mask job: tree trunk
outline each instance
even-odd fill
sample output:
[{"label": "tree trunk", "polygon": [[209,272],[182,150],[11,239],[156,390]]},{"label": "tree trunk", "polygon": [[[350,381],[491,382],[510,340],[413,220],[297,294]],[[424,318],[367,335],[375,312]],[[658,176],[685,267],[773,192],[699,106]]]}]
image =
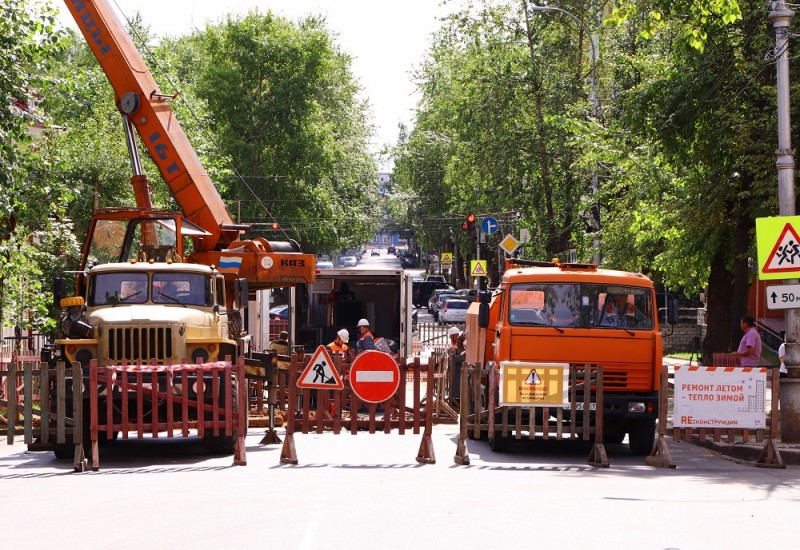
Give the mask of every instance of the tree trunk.
[{"label": "tree trunk", "polygon": [[[746,254],[749,244],[749,230],[750,220],[743,220],[734,227],[734,247],[735,259],[733,272],[727,266],[725,250],[719,250],[712,260],[708,285],[707,333],[703,345],[703,364],[710,364],[713,353],[735,351],[741,338],[740,321],[741,317],[747,314],[747,299],[749,288],[749,273]],[[755,316],[755,312],[750,312]]]}]

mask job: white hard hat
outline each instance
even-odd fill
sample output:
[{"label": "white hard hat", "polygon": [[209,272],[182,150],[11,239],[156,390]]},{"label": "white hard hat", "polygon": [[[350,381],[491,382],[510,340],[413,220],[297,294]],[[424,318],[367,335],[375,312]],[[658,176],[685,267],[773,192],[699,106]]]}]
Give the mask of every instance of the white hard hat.
[{"label": "white hard hat", "polygon": [[363,318],[359,320],[357,324],[358,327],[365,326],[370,326],[370,324],[368,320],[364,318]]},{"label": "white hard hat", "polygon": [[458,327],[452,326],[448,331],[448,335],[460,335],[461,333],[460,329]]},{"label": "white hard hat", "polygon": [[346,329],[342,329],[337,332],[337,334],[342,340],[346,342],[349,341],[349,333]]}]

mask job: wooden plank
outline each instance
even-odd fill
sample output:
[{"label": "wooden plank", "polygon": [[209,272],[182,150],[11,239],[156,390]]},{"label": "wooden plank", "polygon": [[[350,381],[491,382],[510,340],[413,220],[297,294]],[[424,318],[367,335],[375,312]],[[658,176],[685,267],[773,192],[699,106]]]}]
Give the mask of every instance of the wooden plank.
[{"label": "wooden plank", "polygon": [[[106,435],[107,441],[112,441],[114,432],[113,409],[114,390],[115,384],[114,380],[118,370],[108,365],[106,372]],[[117,374],[124,376],[124,371]]]},{"label": "wooden plank", "polygon": [[65,369],[59,369],[57,373],[56,390],[56,444],[62,444],[66,443],[65,426],[66,410]]},{"label": "wooden plank", "polygon": [[522,415],[523,411],[522,407],[515,407],[515,439],[521,439],[522,425]]},{"label": "wooden plank", "polygon": [[408,370],[407,363],[407,357],[400,365],[400,379],[401,381],[398,390],[398,432],[401,436],[405,434],[406,424],[406,394]]},{"label": "wooden plank", "polygon": [[226,361],[224,369],[225,404],[225,419],[224,430],[225,436],[229,437],[233,436],[234,413],[233,392],[233,385],[235,382],[233,374],[232,364],[228,361]]},{"label": "wooden plank", "polygon": [[556,434],[557,440],[563,439],[563,418],[564,410],[563,406],[559,406],[557,410],[556,417]]},{"label": "wooden plank", "polygon": [[188,436],[189,430],[188,426],[189,412],[190,389],[188,379],[188,370],[182,367],[180,371],[181,379],[181,426],[182,434],[184,437]]},{"label": "wooden plank", "polygon": [[211,369],[212,399],[212,433],[214,437],[220,436],[220,418],[221,412],[219,395],[220,393],[220,371],[217,368]]},{"label": "wooden plank", "polygon": [[416,356],[414,362],[413,400],[413,411],[414,415],[413,420],[413,434],[420,434],[420,427],[421,419],[420,415],[421,401],[421,364],[419,356]]},{"label": "wooden plank", "polygon": [[[537,428],[535,420],[536,418],[536,409],[529,409],[529,439],[535,439]],[[546,433],[549,423],[548,419],[549,411],[549,407],[544,407],[542,410],[542,426],[543,438],[546,439]]]},{"label": "wooden plank", "polygon": [[[71,365],[73,384],[73,409],[72,413],[73,417],[73,436],[72,440],[77,449],[80,445],[81,451],[79,454],[81,463],[83,463],[83,457],[87,449],[83,449],[84,436],[83,431],[85,428],[83,417],[84,386],[83,379],[83,370],[80,364],[76,362]],[[63,370],[63,363],[60,368]],[[81,464],[84,468],[86,464]]]},{"label": "wooden plank", "polygon": [[582,416],[582,422],[583,440],[588,442],[591,438],[591,365],[584,365],[583,374],[583,396],[584,398]]},{"label": "wooden plank", "polygon": [[6,389],[7,387],[7,406],[8,410],[7,435],[7,445],[13,445],[15,428],[17,420],[17,393],[16,389],[17,385],[16,379],[17,371],[15,362],[11,361],[8,365],[8,371]]},{"label": "wooden plank", "polygon": [[173,409],[174,403],[174,372],[171,367],[167,369],[166,376],[166,399],[167,403],[166,424],[167,437],[172,438],[174,434],[174,413]]},{"label": "wooden plank", "polygon": [[33,367],[33,363],[25,363],[23,366],[23,385],[24,383],[23,394],[24,428],[24,441],[25,445],[33,443]]},{"label": "wooden plank", "polygon": [[40,435],[42,443],[46,445],[50,443],[50,370],[48,364],[43,364],[40,376],[40,385],[41,423]]},{"label": "wooden plank", "polygon": [[570,397],[571,418],[570,427],[570,438],[572,439],[576,438],[577,391],[576,387],[577,379],[577,373],[575,365],[570,365],[570,389],[569,393]]}]

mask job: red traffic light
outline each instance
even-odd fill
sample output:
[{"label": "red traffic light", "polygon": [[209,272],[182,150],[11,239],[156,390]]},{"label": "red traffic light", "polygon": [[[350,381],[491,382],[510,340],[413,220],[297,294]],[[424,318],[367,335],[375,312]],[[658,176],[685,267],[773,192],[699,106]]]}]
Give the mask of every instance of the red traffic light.
[{"label": "red traffic light", "polygon": [[467,222],[463,222],[461,225],[461,229],[465,231],[469,229],[469,226]]},{"label": "red traffic light", "polygon": [[276,232],[280,228],[278,223],[274,222],[272,224],[272,230],[275,230]]},{"label": "red traffic light", "polygon": [[474,224],[476,220],[476,218],[474,214],[468,214],[466,217],[466,222],[469,224]]}]

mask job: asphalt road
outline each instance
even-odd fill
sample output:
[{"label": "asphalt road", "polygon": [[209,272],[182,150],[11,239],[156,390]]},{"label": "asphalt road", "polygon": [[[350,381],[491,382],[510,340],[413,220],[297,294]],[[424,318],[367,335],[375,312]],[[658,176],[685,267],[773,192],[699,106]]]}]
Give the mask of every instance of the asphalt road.
[{"label": "asphalt road", "polygon": [[456,426],[435,426],[433,438],[437,464],[420,466],[415,459],[422,435],[350,434],[296,434],[297,466],[279,465],[280,446],[259,446],[264,429],[251,429],[247,438],[247,466],[234,467],[230,456],[204,456],[199,439],[118,442],[101,450],[101,471],[72,474],[69,462],[55,460],[50,453],[27,453],[21,442],[10,447],[0,442],[0,490],[7,510],[0,517],[0,546],[7,548],[49,547],[68,548],[383,548],[614,548],[659,549],[795,547],[796,517],[800,507],[799,467],[782,470],[760,469],[685,443],[670,445],[677,470],[653,469],[628,453],[626,445],[608,446],[611,468],[598,470],[585,464],[589,449],[582,444],[533,442],[518,443],[510,454],[493,454],[485,442],[469,441],[470,466],[454,465]]}]

